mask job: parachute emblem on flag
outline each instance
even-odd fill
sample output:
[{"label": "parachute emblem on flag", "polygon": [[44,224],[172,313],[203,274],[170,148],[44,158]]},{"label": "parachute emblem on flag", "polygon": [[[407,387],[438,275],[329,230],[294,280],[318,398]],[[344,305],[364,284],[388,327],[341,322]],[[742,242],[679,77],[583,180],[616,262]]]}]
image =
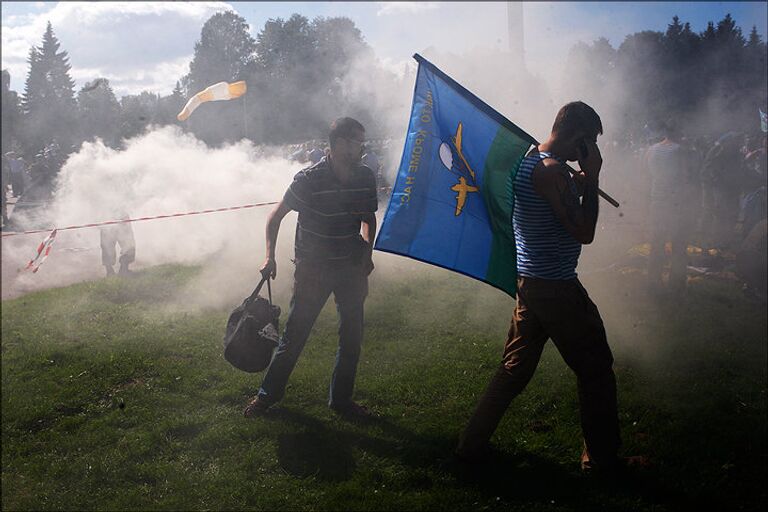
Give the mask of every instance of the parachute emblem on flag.
[{"label": "parachute emblem on flag", "polygon": [[[467,161],[462,149],[463,123],[459,121],[456,134],[452,136],[450,142],[443,142],[439,149],[439,157],[444,166],[451,172],[459,175],[459,183],[454,185],[449,189],[457,193],[455,216],[459,216],[462,212],[468,197],[468,193],[476,192],[480,191],[476,181],[475,173]],[[457,158],[453,158],[455,153]]]},{"label": "parachute emblem on flag", "polygon": [[189,100],[177,117],[178,121],[184,121],[189,118],[196,108],[201,104],[210,101],[223,101],[238,98],[247,92],[247,86],[245,81],[239,81],[234,83],[220,82],[210,86],[193,96]]}]

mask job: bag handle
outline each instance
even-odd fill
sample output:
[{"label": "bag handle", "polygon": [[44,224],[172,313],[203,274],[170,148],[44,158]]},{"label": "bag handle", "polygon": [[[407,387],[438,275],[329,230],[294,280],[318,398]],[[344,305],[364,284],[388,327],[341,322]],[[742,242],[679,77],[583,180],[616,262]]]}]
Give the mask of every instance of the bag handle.
[{"label": "bag handle", "polygon": [[269,275],[265,275],[261,280],[255,289],[250,296],[248,300],[252,300],[257,297],[265,282],[266,282],[268,290],[268,297],[270,305],[272,305],[271,280]]}]

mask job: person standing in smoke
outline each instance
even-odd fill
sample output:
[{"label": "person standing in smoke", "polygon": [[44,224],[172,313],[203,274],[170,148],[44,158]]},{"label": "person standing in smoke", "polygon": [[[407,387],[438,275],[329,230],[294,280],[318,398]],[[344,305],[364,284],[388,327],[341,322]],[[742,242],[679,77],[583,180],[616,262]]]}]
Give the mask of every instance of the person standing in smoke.
[{"label": "person standing in smoke", "polygon": [[[514,397],[523,391],[533,375],[547,340],[551,338],[567,364],[576,373],[584,444],[581,460],[582,470],[602,469],[610,471],[621,466],[617,453],[620,443],[616,382],[613,370],[613,359],[600,314],[577,277],[576,269],[582,245],[593,242],[598,215],[598,180],[603,160],[595,140],[603,131],[601,119],[591,107],[582,102],[571,102],[562,107],[556,117],[549,139],[532,150],[521,163],[515,178],[513,223],[517,253],[518,280],[516,305],[505,345],[501,364],[492,378],[460,438],[456,453],[460,460],[470,462],[481,461],[488,453],[490,439]],[[578,161],[583,173],[578,180],[571,177],[566,161]]]},{"label": "person standing in smoke", "polygon": [[379,159],[375,152],[371,147],[365,153],[362,158],[362,163],[373,171],[378,178],[380,166]]},{"label": "person standing in smoke", "polygon": [[687,154],[687,150],[681,146],[678,130],[673,121],[666,122],[662,128],[664,139],[650,147],[646,154],[646,163],[651,180],[649,217],[651,238],[651,248],[648,261],[648,277],[650,285],[657,290],[661,289],[663,268],[666,257],[665,245],[668,241],[671,245],[671,259],[668,286],[668,290],[677,297],[684,292],[686,285],[687,257],[687,245],[693,227],[695,208],[698,199],[695,194],[694,170]]},{"label": "person standing in smoke", "polygon": [[311,150],[308,154],[308,158],[311,165],[315,165],[321,160],[325,153],[322,149],[321,150],[317,141],[313,141]]},{"label": "person standing in smoke", "polygon": [[[100,240],[102,263],[105,268],[107,277],[115,275],[114,266],[117,259],[116,248],[119,244],[120,250],[120,254],[119,259],[120,265],[118,273],[121,276],[126,276],[130,274],[129,266],[135,259],[135,240],[133,231],[130,222],[124,222],[122,223],[108,225],[100,228]],[[118,212],[118,218],[121,220],[129,220],[130,218],[128,214],[124,212]]]},{"label": "person standing in smoke", "polygon": [[22,157],[17,157],[15,152],[12,151],[5,154],[8,159],[10,172],[10,179],[13,196],[18,198],[25,192],[25,169],[26,165]]},{"label": "person standing in smoke", "polygon": [[308,338],[311,328],[329,296],[333,292],[339,317],[339,344],[330,387],[329,406],[343,416],[368,416],[369,410],[351,400],[363,336],[363,306],[368,290],[368,276],[373,269],[372,250],[376,229],[377,198],[375,177],[370,169],[360,164],[364,142],[365,128],[356,120],[344,116],[331,123],[329,134],[330,152],[316,164],[297,173],[282,200],[268,218],[266,233],[267,258],[261,269],[262,276],[276,278],[277,268],[275,256],[276,242],[281,221],[290,210],[299,212],[295,240],[295,265],[293,296],[285,330],[256,397],[251,400],[244,411],[246,418],[261,414],[283,397],[288,379]]},{"label": "person standing in smoke", "polygon": [[2,212],[2,225],[5,226],[10,222],[7,214],[7,194],[8,190],[7,188],[10,178],[10,168],[9,159],[5,154],[1,155],[2,165],[2,173],[0,177],[0,197]]},{"label": "person standing in smoke", "polygon": [[742,224],[742,234],[745,238],[757,222],[766,217],[766,189],[768,178],[768,151],[766,151],[768,137],[762,136],[762,147],[755,147],[761,142],[755,137],[751,137],[749,149],[744,159],[745,175],[745,195],[742,208],[741,220]]},{"label": "person standing in smoke", "polygon": [[720,248],[725,248],[734,242],[735,229],[739,211],[739,206],[744,176],[743,162],[744,156],[740,153],[742,136],[733,132],[729,132],[716,141],[706,155],[704,169],[704,180],[707,186],[707,198],[708,226],[712,244]]}]

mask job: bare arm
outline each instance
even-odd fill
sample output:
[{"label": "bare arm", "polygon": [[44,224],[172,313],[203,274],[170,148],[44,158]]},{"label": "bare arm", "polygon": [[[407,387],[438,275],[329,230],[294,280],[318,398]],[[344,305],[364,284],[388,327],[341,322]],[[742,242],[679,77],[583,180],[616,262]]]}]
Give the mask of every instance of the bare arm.
[{"label": "bare arm", "polygon": [[366,267],[366,273],[369,274],[373,271],[374,267],[372,257],[373,243],[374,243],[377,226],[376,214],[370,213],[362,215],[361,219],[363,231],[362,235],[364,239],[368,244],[365,258],[364,259],[364,264]]},{"label": "bare arm", "polygon": [[262,276],[270,275],[274,280],[277,272],[275,256],[276,243],[280,225],[282,220],[290,210],[282,200],[270,214],[267,220],[266,229],[266,260],[261,269]]},{"label": "bare arm", "polygon": [[578,194],[579,197],[583,196],[584,192],[585,184],[585,175],[581,171],[576,173],[571,173],[571,177],[572,177],[575,183]]},{"label": "bare arm", "polygon": [[362,235],[366,242],[372,247],[375,237],[377,226],[377,221],[374,213],[369,213],[363,215],[361,219],[363,226],[363,230]]},{"label": "bare arm", "polygon": [[602,161],[599,151],[594,143],[589,143],[589,157],[579,163],[583,171],[582,198],[580,202],[577,194],[570,186],[569,170],[555,159],[544,159],[534,170],[532,179],[535,191],[547,200],[561,223],[574,239],[583,244],[590,244],[594,239],[599,210],[598,179]]}]

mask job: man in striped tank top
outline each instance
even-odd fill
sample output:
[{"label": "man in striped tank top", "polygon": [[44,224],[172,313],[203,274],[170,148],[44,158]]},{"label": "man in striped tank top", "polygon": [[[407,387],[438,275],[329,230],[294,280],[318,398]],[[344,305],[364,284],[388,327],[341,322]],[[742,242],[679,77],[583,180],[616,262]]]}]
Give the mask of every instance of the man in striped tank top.
[{"label": "man in striped tank top", "polygon": [[[698,199],[692,177],[693,173],[685,148],[680,144],[678,130],[674,120],[667,120],[662,127],[665,139],[649,147],[645,156],[645,162],[651,179],[649,220],[651,249],[648,260],[648,280],[653,291],[665,291],[677,300],[682,299],[686,286],[686,274],[688,237],[695,219],[691,217],[692,206],[697,204]],[[665,244],[671,242],[671,251],[669,279],[665,290],[662,280],[663,269],[666,258]]]},{"label": "man in striped tank top", "polygon": [[331,293],[333,292],[339,316],[339,344],[330,387],[329,407],[343,415],[368,416],[367,409],[351,400],[363,335],[363,304],[368,291],[368,276],[373,269],[372,248],[376,230],[377,190],[374,172],[360,163],[364,147],[364,127],[353,118],[340,118],[333,122],[329,134],[330,152],[316,164],[299,172],[268,220],[266,232],[267,259],[261,269],[262,275],[276,277],[275,247],[280,224],[285,215],[292,210],[299,212],[295,238],[295,262],[294,287],[290,310],[283,335],[256,397],[249,403],[244,412],[247,417],[261,414],[283,397],[288,379],[307,340],[312,326]]},{"label": "man in striped tank top", "polygon": [[[582,469],[587,470],[597,467],[611,470],[619,466],[617,454],[620,442],[613,358],[599,312],[578,279],[576,269],[582,245],[593,242],[598,215],[598,181],[602,159],[595,140],[603,131],[600,116],[584,102],[573,102],[562,107],[556,117],[549,139],[530,152],[521,164],[515,178],[513,224],[517,249],[518,283],[517,299],[500,366],[486,389],[460,439],[456,456],[467,461],[479,460],[488,450],[489,440],[513,398],[521,392],[533,376],[546,341],[551,338],[562,356],[577,377],[584,445],[581,461]],[[578,161],[583,172],[573,177],[566,165],[566,161]]]}]

